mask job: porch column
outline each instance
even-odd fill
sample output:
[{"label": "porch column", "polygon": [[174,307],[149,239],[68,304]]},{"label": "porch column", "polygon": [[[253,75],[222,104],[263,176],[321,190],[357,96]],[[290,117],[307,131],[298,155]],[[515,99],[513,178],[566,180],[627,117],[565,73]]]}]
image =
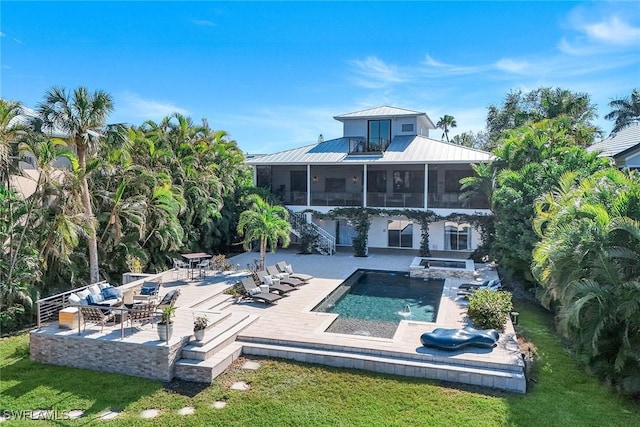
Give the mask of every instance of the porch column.
[{"label": "porch column", "polygon": [[428,181],[428,175],[429,167],[428,163],[425,163],[424,180],[424,195],[423,193],[424,201],[423,205],[426,211],[427,208],[428,209]]},{"label": "porch column", "polygon": [[363,207],[367,207],[367,164],[364,164],[363,167]]},{"label": "porch column", "polygon": [[311,173],[310,164],[307,164],[307,175],[306,179],[307,183],[307,199],[306,204],[308,208],[311,204]]}]

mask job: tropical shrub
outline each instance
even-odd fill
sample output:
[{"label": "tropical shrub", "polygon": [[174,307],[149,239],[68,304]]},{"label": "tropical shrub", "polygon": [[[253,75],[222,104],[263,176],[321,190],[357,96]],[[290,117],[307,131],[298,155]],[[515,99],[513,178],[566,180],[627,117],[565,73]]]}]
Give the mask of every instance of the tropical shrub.
[{"label": "tropical shrub", "polygon": [[557,188],[538,202],[536,206],[538,215],[534,224],[542,240],[535,248],[533,272],[541,287],[538,297],[544,306],[556,311],[559,331],[569,340],[578,358],[588,370],[616,388],[628,394],[640,395],[640,279],[640,176],[611,168],[579,182],[574,174],[564,175]]},{"label": "tropical shrub", "polygon": [[311,254],[317,242],[319,237],[317,232],[311,225],[307,224],[303,224],[301,228],[300,249],[301,254]]},{"label": "tropical shrub", "polygon": [[512,310],[512,297],[511,293],[504,291],[494,291],[487,289],[482,289],[474,292],[469,297],[469,304],[467,313],[470,319],[477,328],[482,329],[494,329],[503,331],[507,318]]}]

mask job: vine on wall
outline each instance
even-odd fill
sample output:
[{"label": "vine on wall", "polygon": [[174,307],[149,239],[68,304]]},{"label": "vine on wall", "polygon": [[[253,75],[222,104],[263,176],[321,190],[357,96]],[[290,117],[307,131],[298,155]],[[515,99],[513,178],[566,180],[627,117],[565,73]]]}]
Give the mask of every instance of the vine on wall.
[{"label": "vine on wall", "polygon": [[367,256],[368,233],[370,228],[372,216],[403,216],[421,225],[420,256],[431,256],[429,241],[429,224],[437,221],[448,220],[458,223],[468,223],[477,228],[481,234],[482,242],[472,255],[473,260],[488,255],[488,249],[495,235],[493,216],[477,214],[453,214],[443,217],[429,210],[425,211],[412,209],[393,209],[359,208],[350,207],[346,208],[336,208],[324,214],[314,210],[305,210],[304,213],[311,213],[316,217],[322,219],[338,219],[343,218],[355,224],[356,236],[353,240],[354,256]]}]

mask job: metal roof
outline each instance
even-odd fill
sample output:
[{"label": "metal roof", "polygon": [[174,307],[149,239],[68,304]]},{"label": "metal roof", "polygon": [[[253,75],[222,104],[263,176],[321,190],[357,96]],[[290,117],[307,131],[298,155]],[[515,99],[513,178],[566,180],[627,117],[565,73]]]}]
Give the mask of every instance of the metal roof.
[{"label": "metal roof", "polygon": [[392,141],[387,150],[380,155],[358,153],[349,155],[349,138],[340,138],[281,152],[266,155],[246,160],[247,164],[255,165],[298,164],[322,164],[327,165],[338,164],[406,164],[443,163],[467,163],[488,162],[496,158],[490,153],[451,143],[435,140],[421,136],[396,136]]},{"label": "metal roof", "polygon": [[382,117],[405,116],[409,116],[426,115],[426,113],[388,106],[382,106],[365,110],[348,113],[342,115],[334,116],[334,119],[341,121],[344,119],[354,119],[372,117]]},{"label": "metal roof", "polygon": [[604,157],[610,157],[614,158],[640,145],[640,123],[634,123],[618,132],[614,135],[610,136],[598,143],[592,145],[587,148],[588,151],[593,152],[597,151],[600,152],[599,156]]}]

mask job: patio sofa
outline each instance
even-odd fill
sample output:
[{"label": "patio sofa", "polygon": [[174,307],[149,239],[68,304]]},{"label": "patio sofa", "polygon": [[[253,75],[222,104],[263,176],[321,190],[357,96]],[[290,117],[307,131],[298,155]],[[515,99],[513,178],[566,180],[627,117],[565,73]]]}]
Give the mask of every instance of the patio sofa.
[{"label": "patio sofa", "polygon": [[106,307],[111,307],[120,306],[123,301],[122,290],[112,286],[106,282],[104,283],[94,284],[81,291],[69,294],[68,301],[71,305],[88,305]]}]

